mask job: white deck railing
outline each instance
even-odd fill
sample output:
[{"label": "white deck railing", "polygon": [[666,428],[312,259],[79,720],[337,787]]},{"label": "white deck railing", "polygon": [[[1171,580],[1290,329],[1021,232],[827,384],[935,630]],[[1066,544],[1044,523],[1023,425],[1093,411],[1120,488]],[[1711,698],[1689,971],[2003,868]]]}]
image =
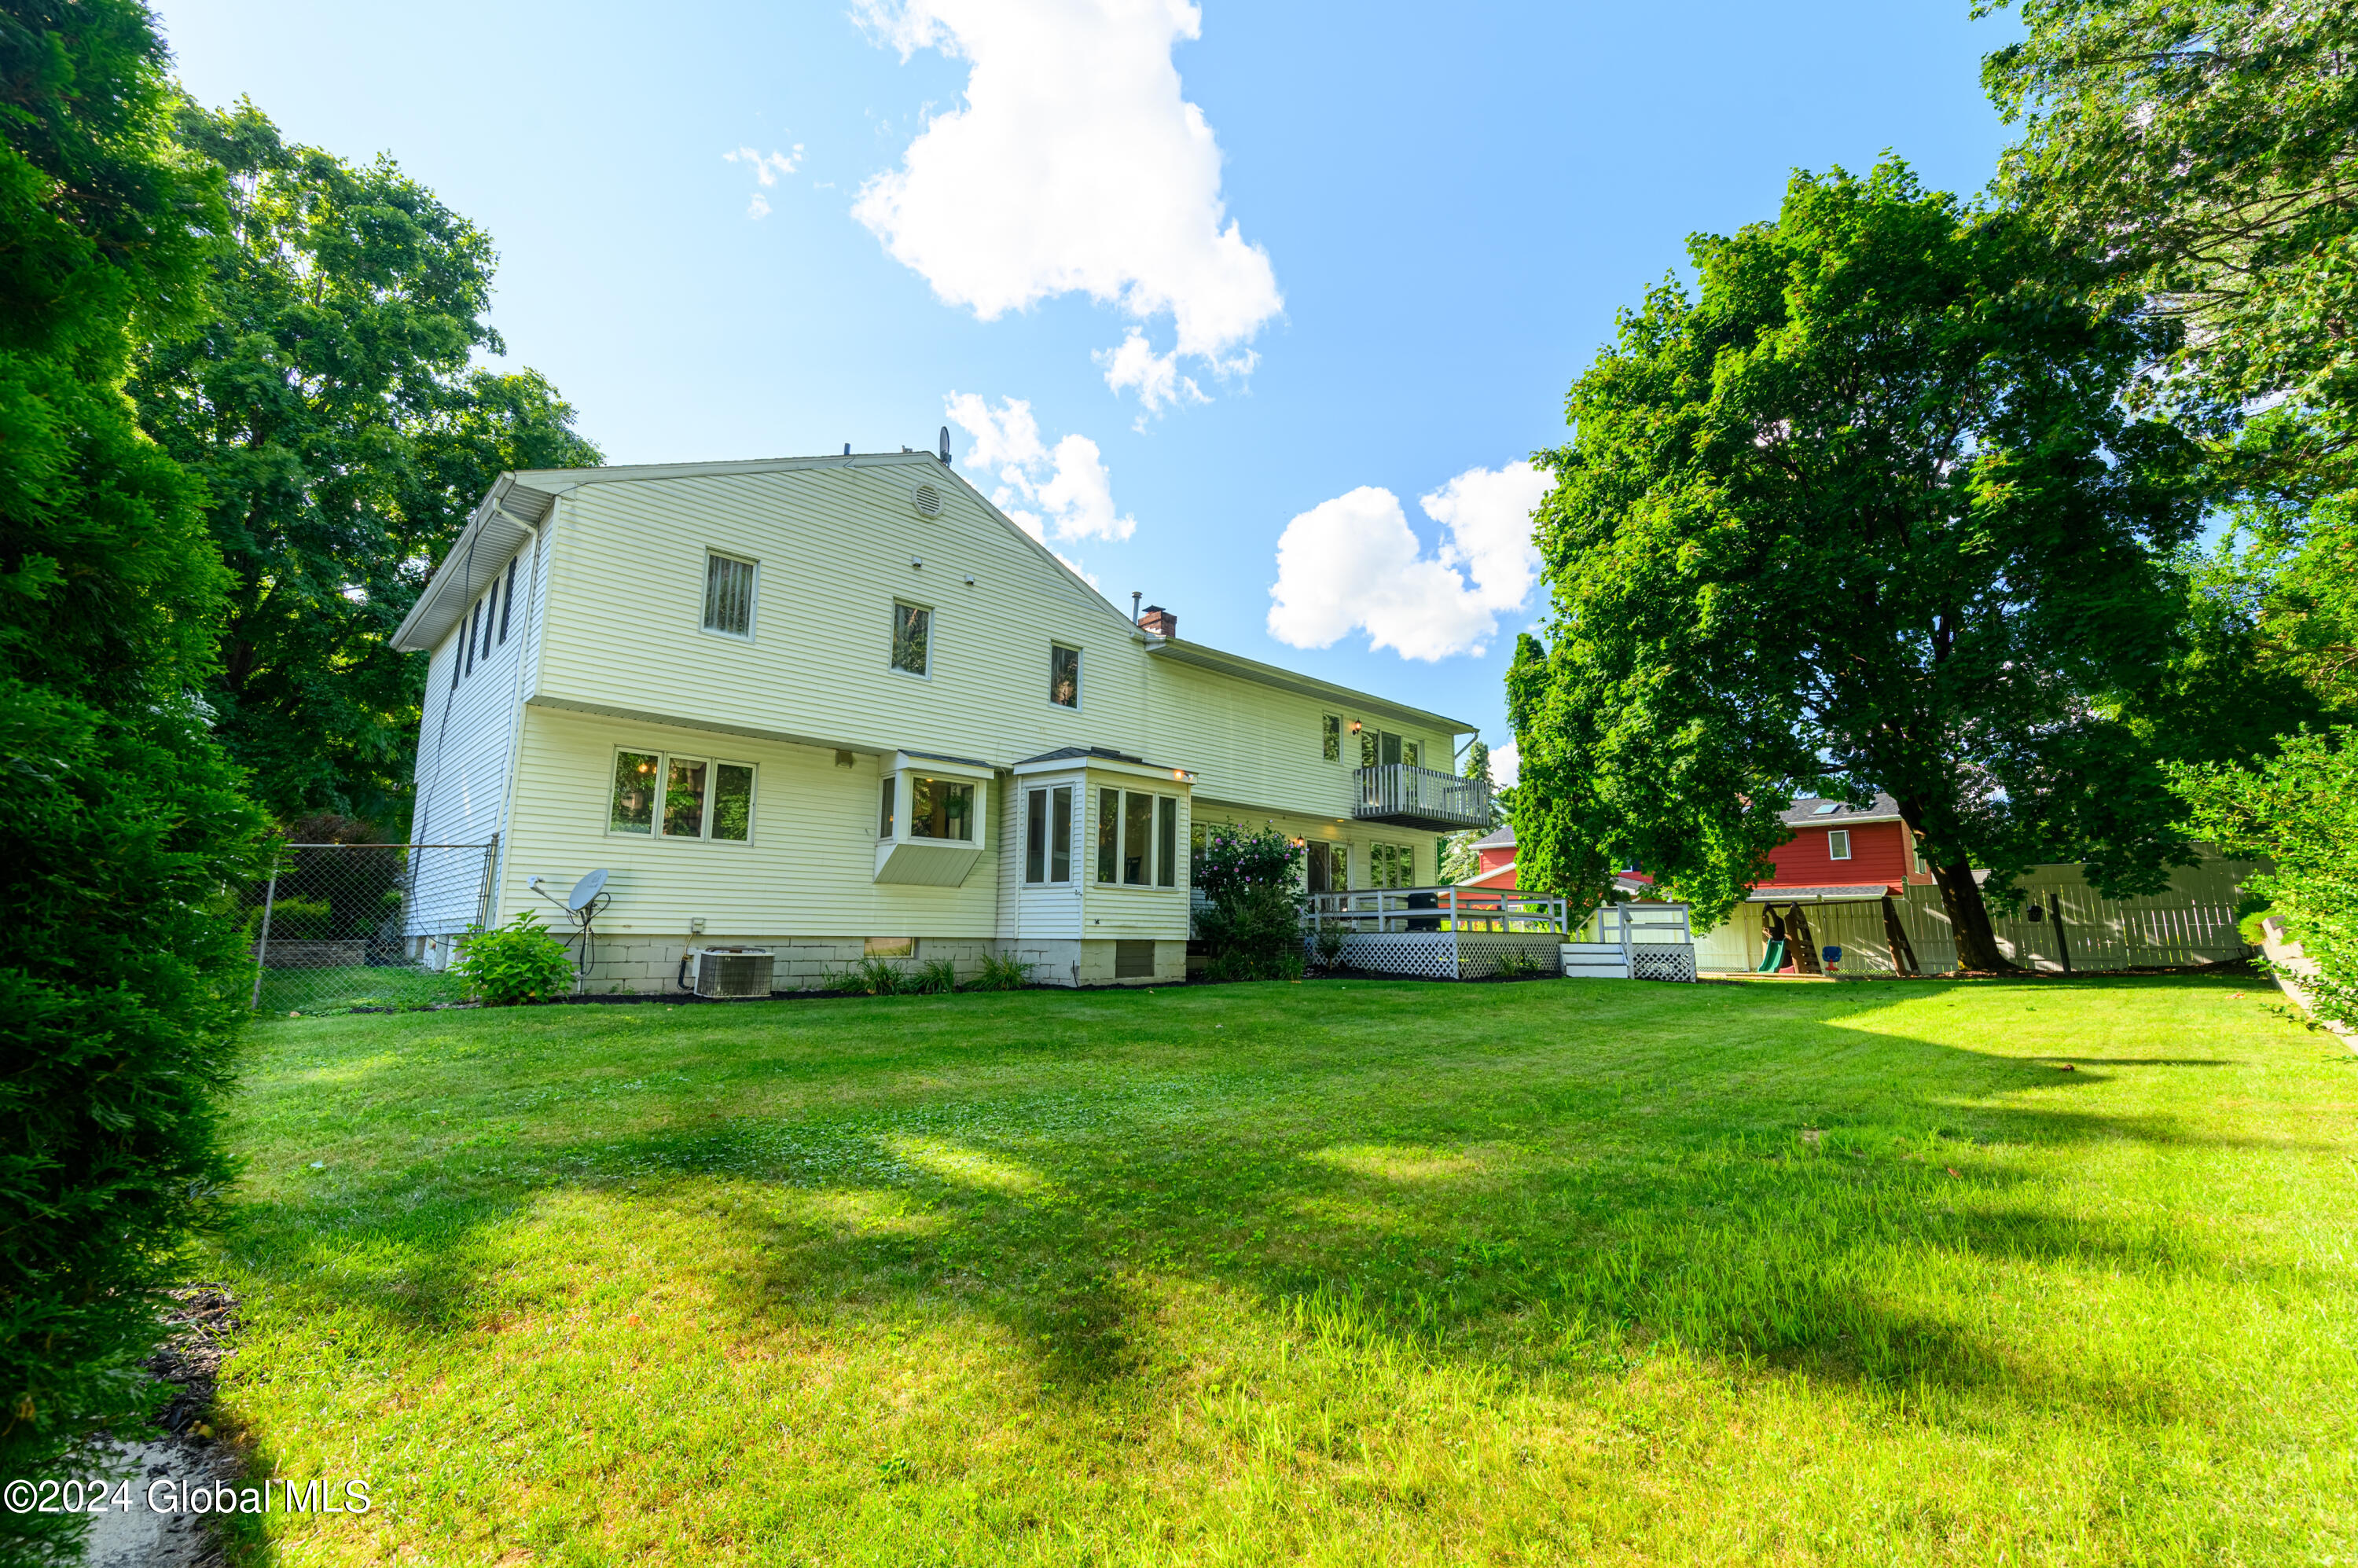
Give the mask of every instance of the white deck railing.
[{"label": "white deck railing", "polygon": [[1495,932],[1567,935],[1569,915],[1567,902],[1560,897],[1487,888],[1443,886],[1421,888],[1369,889],[1308,894],[1303,899],[1303,927],[1314,942],[1321,932],[1333,928],[1351,935],[1424,931]]}]

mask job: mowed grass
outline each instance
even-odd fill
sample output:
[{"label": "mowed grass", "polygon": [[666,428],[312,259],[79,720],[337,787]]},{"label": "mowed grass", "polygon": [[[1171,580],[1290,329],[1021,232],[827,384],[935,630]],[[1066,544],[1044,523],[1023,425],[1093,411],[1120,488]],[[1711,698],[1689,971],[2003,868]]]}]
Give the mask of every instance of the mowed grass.
[{"label": "mowed grass", "polygon": [[224,1419],[262,1475],[372,1483],[369,1514],[241,1520],[246,1559],[281,1563],[2188,1563],[2345,1562],[2358,1548],[2357,1065],[2342,1044],[2283,1021],[2260,986],[2210,979],[1685,987],[1590,980],[1459,987],[1362,982],[278,1020],[258,1028],[233,1131],[249,1165],[214,1266],[243,1299],[247,1334],[224,1379]]}]

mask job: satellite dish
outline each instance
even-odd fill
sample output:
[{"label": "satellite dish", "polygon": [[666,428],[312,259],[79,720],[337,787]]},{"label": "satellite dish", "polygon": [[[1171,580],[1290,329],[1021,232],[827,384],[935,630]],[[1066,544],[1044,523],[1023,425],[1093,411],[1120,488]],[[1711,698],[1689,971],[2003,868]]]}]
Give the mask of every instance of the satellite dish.
[{"label": "satellite dish", "polygon": [[576,883],[567,902],[568,911],[579,913],[590,903],[601,892],[610,874],[606,869],[598,869],[588,873]]}]

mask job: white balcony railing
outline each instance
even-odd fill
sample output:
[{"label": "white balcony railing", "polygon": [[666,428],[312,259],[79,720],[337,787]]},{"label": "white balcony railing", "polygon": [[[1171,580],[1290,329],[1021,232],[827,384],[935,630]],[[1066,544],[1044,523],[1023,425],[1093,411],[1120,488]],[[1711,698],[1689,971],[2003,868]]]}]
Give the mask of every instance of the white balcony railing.
[{"label": "white balcony railing", "polygon": [[1351,935],[1444,931],[1570,935],[1568,902],[1560,897],[1488,888],[1443,886],[1423,888],[1367,889],[1309,894],[1303,899],[1303,925],[1314,943],[1320,931],[1333,929]]},{"label": "white balcony railing", "polygon": [[1353,817],[1444,831],[1475,828],[1487,829],[1492,826],[1491,784],[1486,779],[1465,779],[1440,771],[1402,764],[1388,764],[1357,769],[1357,795],[1352,812]]}]

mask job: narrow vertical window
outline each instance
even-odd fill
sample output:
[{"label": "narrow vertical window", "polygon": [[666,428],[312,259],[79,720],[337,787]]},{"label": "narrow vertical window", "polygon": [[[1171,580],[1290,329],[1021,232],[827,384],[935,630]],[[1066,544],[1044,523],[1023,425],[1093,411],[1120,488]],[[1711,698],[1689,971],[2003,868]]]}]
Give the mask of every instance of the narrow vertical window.
[{"label": "narrow vertical window", "polygon": [[1111,883],[1117,880],[1117,870],[1120,792],[1110,788],[1098,791],[1097,853],[1097,881],[1102,883]]},{"label": "narrow vertical window", "polygon": [[1052,704],[1070,708],[1077,708],[1080,676],[1080,650],[1060,645],[1052,645],[1049,677],[1049,694]]},{"label": "narrow vertical window", "polygon": [[747,764],[719,763],[715,770],[711,819],[711,837],[716,840],[748,841],[752,804],[754,769]]},{"label": "narrow vertical window", "polygon": [[1342,756],[1342,721],[1339,716],[1325,714],[1322,718],[1322,757],[1327,761],[1340,761]]},{"label": "narrow vertical window", "polygon": [[1421,765],[1421,744],[1414,741],[1404,740],[1401,743],[1401,761],[1405,766],[1417,767]]},{"label": "narrow vertical window", "polygon": [[893,607],[891,665],[894,669],[919,676],[928,674],[930,630],[930,611],[925,608],[896,602]]},{"label": "narrow vertical window", "polygon": [[663,834],[673,837],[703,837],[708,766],[702,761],[671,758],[665,780],[663,807]]},{"label": "narrow vertical window", "polygon": [[454,693],[464,675],[465,658],[465,644],[461,639],[454,637],[451,646],[453,676],[450,688]]},{"label": "narrow vertical window", "polygon": [[882,781],[881,795],[879,838],[892,838],[895,831],[895,808],[896,781],[894,776],[888,774]]},{"label": "narrow vertical window", "polygon": [[1328,877],[1328,860],[1329,846],[1322,841],[1313,841],[1307,845],[1304,864],[1304,891],[1311,894],[1321,894],[1329,891]]},{"label": "narrow vertical window", "polygon": [[1053,793],[1050,846],[1050,881],[1067,882],[1072,878],[1071,867],[1073,831],[1073,788],[1069,784],[1055,787]]},{"label": "narrow vertical window", "polygon": [[1329,880],[1329,891],[1338,892],[1348,891],[1351,885],[1348,873],[1349,851],[1347,844],[1336,843],[1329,846],[1327,872]]},{"label": "narrow vertical window", "polygon": [[480,599],[470,611],[465,651],[466,673],[471,674],[475,653],[475,645],[481,624],[481,602]]},{"label": "narrow vertical window", "polygon": [[1372,768],[1379,763],[1379,736],[1377,731],[1362,728],[1359,733],[1360,767]]},{"label": "narrow vertical window", "polygon": [[703,621],[704,629],[730,636],[752,637],[757,570],[754,563],[718,554],[708,554],[708,572]]},{"label": "narrow vertical window", "polygon": [[1156,801],[1156,885],[1167,888],[1176,886],[1178,802],[1175,797],[1157,796]]},{"label": "narrow vertical window", "polygon": [[1129,885],[1147,885],[1151,882],[1153,795],[1132,792],[1124,795],[1122,882]]},{"label": "narrow vertical window", "polygon": [[501,605],[497,641],[500,645],[503,645],[508,633],[519,557],[512,560],[506,572]]},{"label": "narrow vertical window", "polygon": [[1046,881],[1049,791],[1034,790],[1028,793],[1024,877],[1025,882],[1037,883]]},{"label": "narrow vertical window", "polygon": [[618,752],[615,758],[610,830],[645,835],[653,832],[658,783],[659,754]]},{"label": "narrow vertical window", "polygon": [[486,591],[481,601],[482,616],[482,637],[481,652],[483,658],[489,659],[493,644],[493,635],[496,629],[496,579],[494,589]]}]

